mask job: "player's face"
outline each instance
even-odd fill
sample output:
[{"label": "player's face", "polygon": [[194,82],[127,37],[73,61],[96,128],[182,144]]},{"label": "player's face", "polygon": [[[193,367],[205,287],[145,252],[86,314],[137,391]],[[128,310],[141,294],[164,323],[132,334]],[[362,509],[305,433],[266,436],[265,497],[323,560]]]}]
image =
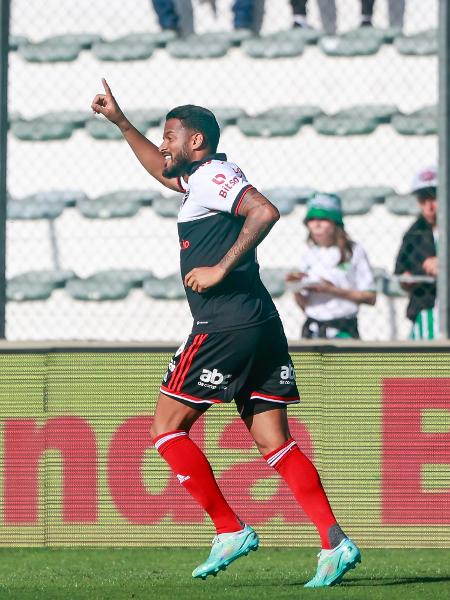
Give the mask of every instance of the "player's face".
[{"label": "player's face", "polygon": [[164,157],[165,161],[164,168],[162,172],[164,177],[171,178],[182,176],[186,172],[187,166],[193,161],[190,146],[190,140],[193,134],[184,127],[181,121],[177,119],[169,119],[165,124],[163,136],[163,141],[159,148]]},{"label": "player's face", "polygon": [[314,243],[320,246],[330,246],[334,245],[336,237],[336,224],[330,220],[314,218],[307,221],[307,226]]},{"label": "player's face", "polygon": [[432,198],[428,198],[419,202],[420,209],[422,214],[425,219],[431,226],[435,226],[437,221],[437,200]]}]

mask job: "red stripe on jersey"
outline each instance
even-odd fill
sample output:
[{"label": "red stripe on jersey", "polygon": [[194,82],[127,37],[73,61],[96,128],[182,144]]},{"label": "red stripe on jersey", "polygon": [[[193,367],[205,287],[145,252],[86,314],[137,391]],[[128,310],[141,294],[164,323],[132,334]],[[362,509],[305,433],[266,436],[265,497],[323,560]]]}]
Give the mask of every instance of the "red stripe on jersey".
[{"label": "red stripe on jersey", "polygon": [[236,207],[235,211],[235,215],[238,216],[238,211],[242,202],[243,199],[249,191],[255,189],[254,187],[250,185],[243,193]]},{"label": "red stripe on jersey", "polygon": [[184,393],[178,392],[174,392],[164,386],[160,386],[160,391],[165,394],[172,397],[179,397],[197,403],[224,403],[224,401],[219,399],[201,398],[195,397]]},{"label": "red stripe on jersey", "polygon": [[201,345],[205,340],[209,336],[206,334],[201,334],[196,336],[192,345],[192,351],[186,359],[182,372],[175,385],[170,388],[175,392],[179,392],[181,389],[187,374],[190,368],[194,358],[198,351]]},{"label": "red stripe on jersey", "polygon": [[292,401],[299,400],[299,396],[289,397],[284,397],[272,395],[264,394],[257,392],[253,392],[250,397],[252,398],[257,397],[263,399],[274,400],[278,400],[288,402]]}]

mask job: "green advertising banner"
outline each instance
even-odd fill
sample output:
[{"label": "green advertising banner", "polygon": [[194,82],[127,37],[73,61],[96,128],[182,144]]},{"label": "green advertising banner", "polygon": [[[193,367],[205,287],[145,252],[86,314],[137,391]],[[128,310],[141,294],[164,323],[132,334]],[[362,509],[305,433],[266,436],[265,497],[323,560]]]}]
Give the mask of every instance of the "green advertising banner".
[{"label": "green advertising banner", "polygon": [[[208,545],[214,533],[211,523],[172,474],[151,444],[150,425],[159,387],[172,353],[136,349],[128,351],[57,351],[2,352],[0,360],[0,546],[38,545],[173,546]],[[347,533],[363,547],[450,547],[450,353],[446,351],[325,350],[292,352],[302,403],[288,408],[292,433],[305,453],[315,461],[337,518]],[[259,456],[233,405],[214,405],[194,427],[190,436],[207,454],[226,497],[239,516],[256,528],[266,546],[317,546],[320,542],[315,530],[275,471]]]}]

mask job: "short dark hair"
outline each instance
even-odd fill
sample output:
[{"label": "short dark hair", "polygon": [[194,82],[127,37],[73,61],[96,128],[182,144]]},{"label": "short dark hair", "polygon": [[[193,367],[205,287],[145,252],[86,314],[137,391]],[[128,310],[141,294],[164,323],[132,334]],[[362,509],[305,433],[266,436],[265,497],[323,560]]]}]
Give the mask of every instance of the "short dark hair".
[{"label": "short dark hair", "polygon": [[166,120],[173,119],[177,119],[181,121],[185,127],[194,131],[202,133],[212,153],[216,153],[220,135],[220,129],[215,116],[209,109],[200,106],[192,105],[182,105],[174,108],[167,113]]},{"label": "short dark hair", "polygon": [[432,200],[437,198],[437,188],[434,186],[430,186],[428,187],[419,189],[415,192],[417,199],[419,202],[423,202],[427,200]]}]

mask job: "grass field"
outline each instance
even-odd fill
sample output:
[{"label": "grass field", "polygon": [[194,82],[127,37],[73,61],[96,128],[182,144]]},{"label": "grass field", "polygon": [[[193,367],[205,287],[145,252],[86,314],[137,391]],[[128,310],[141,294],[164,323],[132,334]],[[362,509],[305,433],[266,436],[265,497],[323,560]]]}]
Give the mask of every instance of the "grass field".
[{"label": "grass field", "polygon": [[32,548],[12,549],[0,549],[0,598],[24,600],[102,600],[155,599],[159,600],[234,599],[248,600],[305,598],[360,599],[364,600],[431,599],[439,600],[450,597],[450,554],[448,550],[364,550],[362,564],[355,570],[349,572],[341,585],[333,588],[311,590],[302,588],[305,581],[313,575],[315,567],[315,553],[313,549],[286,549],[264,548],[236,562],[216,578],[211,577],[204,581],[191,579],[191,570],[207,556],[208,548],[127,548],[123,549],[97,548]]}]

